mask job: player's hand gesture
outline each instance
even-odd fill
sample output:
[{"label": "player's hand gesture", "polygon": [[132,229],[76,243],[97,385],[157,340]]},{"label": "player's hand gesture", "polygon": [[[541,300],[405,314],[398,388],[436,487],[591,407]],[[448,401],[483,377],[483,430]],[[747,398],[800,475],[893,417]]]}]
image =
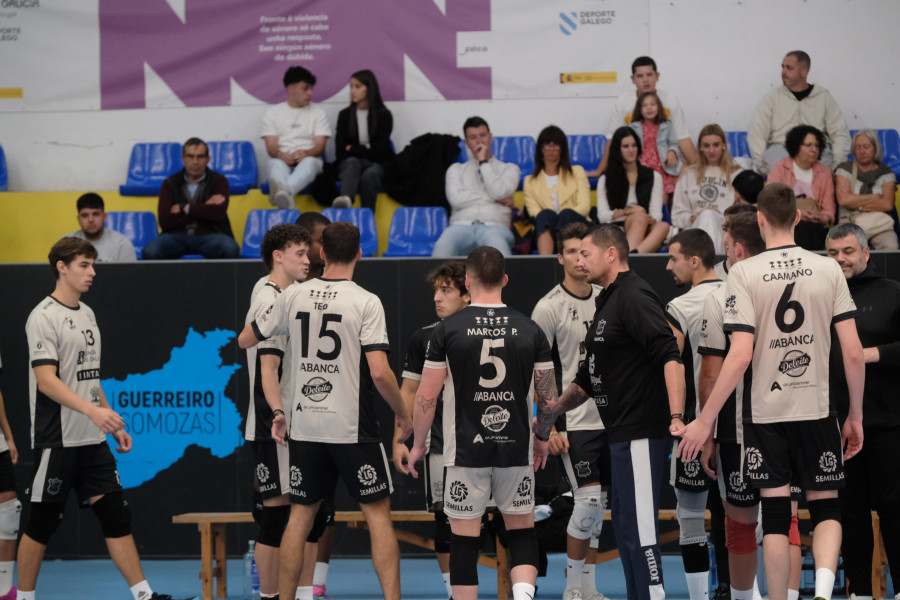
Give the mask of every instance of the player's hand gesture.
[{"label": "player's hand gesture", "polygon": [[286,440],[287,434],[286,416],[282,413],[281,413],[274,416],[271,431],[272,438],[277,442],[284,446],[288,445]]},{"label": "player's hand gesture", "polygon": [[702,418],[698,418],[686,426],[674,426],[669,429],[674,436],[682,437],[682,441],[679,444],[679,458],[684,462],[689,462],[695,459],[699,454],[710,438],[712,433],[712,425],[705,423]]},{"label": "player's hand gesture", "polygon": [[132,448],[132,439],[125,429],[120,429],[112,434],[118,445],[115,449],[119,453],[128,453]]},{"label": "player's hand gesture", "polygon": [[106,434],[113,434],[124,427],[124,421],[121,416],[111,409],[103,407],[91,405],[92,409],[89,416],[94,424]]},{"label": "player's hand gesture", "polygon": [[535,471],[542,469],[546,465],[547,457],[549,453],[549,441],[540,440],[535,433],[533,447],[533,465]]},{"label": "player's hand gesture", "polygon": [[716,445],[711,437],[704,446],[701,452],[701,457],[700,462],[704,470],[711,479],[716,480],[717,478],[716,465]]},{"label": "player's hand gesture", "polygon": [[408,447],[396,438],[393,445],[392,458],[395,468],[400,472],[407,474],[410,474],[406,466],[408,464],[410,453]]},{"label": "player's hand gesture", "polygon": [[848,417],[844,425],[842,432],[842,445],[845,449],[843,459],[847,460],[853,457],[862,449],[864,437],[861,419],[858,418]]},{"label": "player's hand gesture", "polygon": [[570,446],[566,436],[565,436],[555,431],[551,433],[548,444],[549,444],[549,452],[554,455],[567,454]]},{"label": "player's hand gesture", "polygon": [[416,470],[414,465],[420,461],[425,456],[425,449],[424,445],[414,445],[407,457],[407,463],[399,469],[405,474],[411,475],[415,478],[418,478],[418,473]]},{"label": "player's hand gesture", "polygon": [[397,439],[400,442],[404,442],[412,436],[413,432],[413,421],[410,415],[405,414],[399,415],[396,416],[396,424],[400,431]]}]

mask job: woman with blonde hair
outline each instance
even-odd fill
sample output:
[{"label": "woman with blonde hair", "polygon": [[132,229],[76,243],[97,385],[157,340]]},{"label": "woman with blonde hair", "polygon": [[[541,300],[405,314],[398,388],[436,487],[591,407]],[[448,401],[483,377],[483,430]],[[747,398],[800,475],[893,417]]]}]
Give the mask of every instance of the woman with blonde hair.
[{"label": "woman with blonde hair", "polygon": [[707,124],[700,132],[698,138],[698,162],[684,169],[676,186],[672,204],[672,225],[681,229],[698,228],[707,232],[714,242],[717,254],[724,254],[721,226],[724,219],[724,211],[735,202],[733,180],[742,169],[734,162],[728,150],[725,132],[718,124]]}]

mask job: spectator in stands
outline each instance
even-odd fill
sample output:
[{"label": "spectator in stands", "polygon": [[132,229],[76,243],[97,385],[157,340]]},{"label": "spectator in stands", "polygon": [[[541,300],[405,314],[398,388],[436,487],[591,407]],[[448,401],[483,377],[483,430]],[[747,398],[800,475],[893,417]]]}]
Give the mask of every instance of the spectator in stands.
[{"label": "spectator in stands", "polygon": [[124,235],[114,230],[105,228],[106,215],[104,202],[101,196],[92,192],[88,192],[79,197],[76,204],[78,213],[77,217],[80,227],[77,231],[70,233],[64,237],[74,237],[89,241],[98,252],[97,262],[132,262],[137,260],[135,248],[130,240]]},{"label": "spectator in stands", "polygon": [[176,259],[188,254],[199,254],[206,258],[237,258],[240,250],[234,239],[227,213],[229,201],[229,182],[224,176],[207,168],[210,158],[207,144],[199,138],[190,138],[183,146],[182,157],[184,168],[166,179],[161,186],[158,205],[158,219],[162,234],[144,246],[141,258],[145,260]]},{"label": "spectator in stands", "polygon": [[286,101],[269,108],[263,119],[262,135],[270,158],[267,167],[270,190],[269,202],[280,208],[293,208],[295,195],[312,183],[323,168],[323,156],[327,139],[331,134],[331,126],[323,109],[318,105],[311,102],[313,88],[317,78],[304,67],[295,66],[287,69],[283,80],[287,95]]},{"label": "spectator in stands", "polygon": [[526,177],[524,183],[524,204],[529,217],[534,218],[536,243],[539,254],[551,254],[555,253],[554,242],[558,231],[573,222],[589,223],[588,216],[591,204],[590,184],[582,166],[571,166],[567,136],[558,126],[550,125],[540,132],[536,145],[534,173]]},{"label": "spectator in stands", "polygon": [[[626,92],[619,96],[610,116],[607,138],[611,138],[617,128],[627,125],[638,119],[633,112],[636,98],[647,92],[654,92],[658,95],[665,110],[666,117],[671,120],[673,129],[686,164],[691,164],[697,160],[697,152],[693,145],[680,103],[672,93],[655,88],[660,76],[655,62],[651,57],[641,56],[634,60],[631,67],[631,79],[636,87],[635,93]],[[588,177],[596,177],[605,172],[609,156],[610,149],[608,144],[597,170],[589,173]]]},{"label": "spectator in stands", "polygon": [[322,236],[324,228],[331,223],[329,219],[320,213],[313,211],[308,211],[301,214],[294,224],[301,226],[309,232],[311,239],[308,254],[310,265],[307,280],[313,279],[321,276],[325,266],[324,259],[321,254],[322,246]]},{"label": "spectator in stands", "polygon": [[465,164],[455,163],[448,168],[445,178],[446,196],[452,210],[450,224],[435,243],[432,256],[441,258],[466,255],[476,248],[482,246],[496,247],[505,257],[510,255],[514,238],[511,228],[511,210],[514,204],[514,195],[520,180],[520,169],[516,164],[500,162],[491,152],[492,135],[485,120],[476,116],[466,120],[463,127],[465,143],[472,155]]},{"label": "spectator in stands", "polygon": [[801,214],[801,220],[795,228],[795,241],[800,247],[814,251],[823,251],[828,227],[834,222],[836,205],[833,176],[831,170],[819,160],[821,150],[824,146],[825,140],[823,133],[816,128],[808,125],[799,125],[788,132],[784,143],[789,156],[774,164],[768,178],[767,183],[780,182],[792,187],[797,200],[797,207]]},{"label": "spectator in stands", "polygon": [[898,239],[894,229],[894,221],[889,213],[894,209],[895,199],[896,177],[892,170],[882,162],[883,155],[879,139],[873,130],[861,130],[853,137],[851,148],[854,160],[842,162],[837,168],[835,175],[836,200],[839,207],[839,222],[844,223],[854,223],[863,229],[871,246],[878,250],[898,249]]},{"label": "spectator in stands", "polygon": [[749,169],[743,169],[735,177],[732,183],[735,199],[735,204],[745,204],[756,205],[758,193],[765,187],[765,180],[761,175],[754,171]]},{"label": "spectator in stands", "polygon": [[681,229],[697,228],[705,231],[713,241],[716,254],[723,254],[722,227],[725,209],[734,204],[735,196],[732,182],[741,169],[733,160],[728,150],[725,133],[718,124],[709,124],[702,129],[698,137],[699,156],[697,163],[686,168],[678,181],[672,203],[672,225]]},{"label": "spectator in stands", "polygon": [[382,100],[377,80],[373,72],[367,69],[353,73],[349,80],[351,104],[339,113],[335,137],[336,160],[342,195],[335,199],[333,206],[338,207],[349,207],[359,191],[362,206],[374,210],[384,175],[383,165],[393,154],[390,137],[393,125],[392,113],[385,106]]},{"label": "spectator in stands", "polygon": [[672,194],[682,165],[678,153],[679,143],[670,119],[666,116],[666,109],[655,92],[645,92],[639,96],[632,113],[635,117],[630,124],[640,139],[643,150],[640,160],[641,164],[652,168],[662,176],[665,194]]},{"label": "spectator in stands", "polygon": [[811,62],[809,55],[803,51],[797,50],[787,53],[782,62],[782,85],[771,89],[763,98],[757,107],[748,132],[748,143],[755,170],[766,176],[773,164],[785,156],[784,149],[787,134],[792,128],[802,124],[812,125],[824,132],[826,143],[822,147],[822,162],[830,168],[843,161],[850,148],[849,131],[840,108],[835,100],[824,87],[808,83],[807,78]]},{"label": "spectator in stands", "polygon": [[631,127],[620,127],[615,132],[609,145],[609,163],[605,173],[597,182],[597,209],[599,222],[612,222],[624,229],[632,253],[649,253],[657,251],[668,234],[670,225],[662,220],[663,188],[661,175],[637,162],[642,152],[640,139]]}]

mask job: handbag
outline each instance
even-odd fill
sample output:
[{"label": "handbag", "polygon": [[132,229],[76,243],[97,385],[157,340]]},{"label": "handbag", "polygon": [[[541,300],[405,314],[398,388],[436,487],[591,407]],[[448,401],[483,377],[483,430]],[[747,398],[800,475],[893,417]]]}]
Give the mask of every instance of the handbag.
[{"label": "handbag", "polygon": [[[894,222],[889,214],[882,212],[877,212],[855,210],[848,211],[840,221],[852,223],[860,227],[865,233],[868,238],[871,238],[889,231],[893,231],[894,227]],[[853,161],[850,185],[850,191],[855,191],[858,178],[858,169],[857,164]]]}]

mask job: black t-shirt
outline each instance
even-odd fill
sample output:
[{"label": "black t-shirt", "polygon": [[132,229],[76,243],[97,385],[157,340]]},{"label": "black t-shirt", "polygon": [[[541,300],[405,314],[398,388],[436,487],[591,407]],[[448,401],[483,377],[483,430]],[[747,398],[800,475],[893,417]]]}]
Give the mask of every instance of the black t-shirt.
[{"label": "black t-shirt", "polygon": [[[404,363],[401,378],[420,381],[422,376],[428,342],[439,321],[421,328],[414,333],[410,341]],[[437,400],[435,415],[430,432],[429,452],[441,454],[443,450],[443,397],[446,390],[443,390]]]},{"label": "black t-shirt", "polygon": [[802,91],[798,92],[791,91],[791,92],[799,102],[803,100],[810,95],[814,87],[811,83],[808,88]]}]

